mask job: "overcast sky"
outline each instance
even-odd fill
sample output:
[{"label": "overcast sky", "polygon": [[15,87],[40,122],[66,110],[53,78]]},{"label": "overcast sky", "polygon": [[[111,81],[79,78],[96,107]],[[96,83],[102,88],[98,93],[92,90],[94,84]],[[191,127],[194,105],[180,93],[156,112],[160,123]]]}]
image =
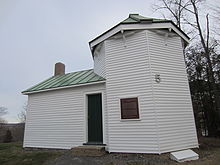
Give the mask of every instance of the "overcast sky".
[{"label": "overcast sky", "polygon": [[7,107],[9,112],[5,117],[8,122],[18,122],[17,114],[24,109],[22,107],[28,98],[20,92],[53,75],[55,62],[63,62],[66,66],[66,72],[71,72],[91,68],[93,67],[93,62],[88,44],[89,41],[118,23],[128,17],[129,13],[138,13],[144,16],[153,17],[161,17],[160,13],[154,13],[152,9],[152,4],[158,1],[156,0],[92,0],[82,0],[78,1],[72,0],[0,0],[0,106]]}]

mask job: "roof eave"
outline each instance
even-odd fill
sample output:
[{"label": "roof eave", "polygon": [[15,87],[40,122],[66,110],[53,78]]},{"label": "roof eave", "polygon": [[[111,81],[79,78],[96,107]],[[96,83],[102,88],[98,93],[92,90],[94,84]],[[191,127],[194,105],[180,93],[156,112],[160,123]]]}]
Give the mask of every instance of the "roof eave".
[{"label": "roof eave", "polygon": [[[169,20],[164,21],[164,20],[162,21],[157,21],[150,24],[133,23],[120,23],[116,25],[100,35],[89,42],[89,46],[92,53],[93,49],[94,45],[95,46],[106,39],[119,32],[122,30],[132,30],[131,28],[126,28],[126,26],[132,25],[136,26],[141,25],[142,27],[137,28],[139,27],[133,28],[133,31],[134,30],[143,29],[153,29],[158,28],[156,29],[163,28],[170,28],[178,34],[186,43],[187,44],[189,43],[190,39],[182,30],[173,23],[173,21]],[[172,25],[165,27],[167,26],[160,26],[162,27],[156,26],[154,27],[152,26],[154,24],[159,24],[161,25],[170,24]],[[100,41],[100,38],[104,38],[105,39],[101,39]],[[151,27],[147,27],[150,25],[151,25]],[[108,37],[103,37],[103,36],[107,36]],[[146,26],[146,27],[143,27],[144,26]],[[98,39],[99,41],[97,42]]]},{"label": "roof eave", "polygon": [[92,53],[93,53],[93,47],[96,45],[92,46],[91,47],[92,42],[93,42],[102,36],[108,33],[120,25],[122,24],[120,23],[116,25],[111,28],[100,35],[96,37],[90,41],[89,42],[89,46]]},{"label": "roof eave", "polygon": [[76,87],[85,86],[98,84],[105,83],[105,80],[99,80],[101,81],[97,81],[88,83],[78,84],[66,86],[53,88],[46,89],[33,91],[27,92],[29,91],[25,92],[27,91],[20,92],[24,95],[27,95],[32,94],[44,92],[57,90],[62,89],[64,89]]}]

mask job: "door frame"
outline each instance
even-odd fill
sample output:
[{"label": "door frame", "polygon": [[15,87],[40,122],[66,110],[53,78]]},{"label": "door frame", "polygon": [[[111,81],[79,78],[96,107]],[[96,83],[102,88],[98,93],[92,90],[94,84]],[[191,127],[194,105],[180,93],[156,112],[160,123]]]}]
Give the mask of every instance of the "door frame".
[{"label": "door frame", "polygon": [[105,112],[104,91],[102,90],[98,90],[94,91],[84,92],[84,138],[83,142],[84,144],[88,143],[88,95],[97,94],[101,94],[102,110],[102,127],[103,131],[102,129],[103,139],[103,144],[106,144],[106,138],[105,134],[106,136],[105,123]]}]

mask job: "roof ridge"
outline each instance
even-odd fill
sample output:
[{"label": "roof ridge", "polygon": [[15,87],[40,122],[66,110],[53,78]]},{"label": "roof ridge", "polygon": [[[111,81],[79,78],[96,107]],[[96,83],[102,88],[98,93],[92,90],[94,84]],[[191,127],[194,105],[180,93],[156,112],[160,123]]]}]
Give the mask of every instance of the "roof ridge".
[{"label": "roof ridge", "polygon": [[158,21],[169,21],[166,19],[162,19],[150,17],[146,17],[138,14],[132,14],[132,13],[128,15],[130,16],[121,22],[122,24],[125,23],[141,23],[143,21],[153,21],[151,22]]},{"label": "roof ridge", "polygon": [[129,18],[130,18],[136,21],[140,22],[140,19],[136,16],[139,16],[139,14],[129,14]]},{"label": "roof ridge", "polygon": [[[93,70],[95,69],[85,69],[83,70],[75,71],[73,72],[65,73],[65,75],[70,74],[76,73],[79,72],[88,71]],[[59,76],[61,75],[56,75]]]}]

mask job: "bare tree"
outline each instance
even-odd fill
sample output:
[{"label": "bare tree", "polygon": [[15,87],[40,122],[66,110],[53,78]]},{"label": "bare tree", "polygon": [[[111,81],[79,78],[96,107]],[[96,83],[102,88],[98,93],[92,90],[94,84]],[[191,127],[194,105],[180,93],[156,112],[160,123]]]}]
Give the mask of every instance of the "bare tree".
[{"label": "bare tree", "polygon": [[26,119],[27,107],[27,101],[25,104],[24,102],[23,109],[18,115],[18,118],[21,123],[25,123]]},{"label": "bare tree", "polygon": [[[196,23],[201,44],[203,48],[205,56],[207,60],[208,67],[207,68],[207,72],[208,84],[210,92],[212,92],[210,96],[210,97],[214,97],[214,98],[211,104],[212,104],[212,107],[213,111],[216,111],[216,115],[220,116],[219,115],[218,111],[220,111],[220,104],[219,106],[220,98],[218,92],[217,83],[216,85],[215,75],[213,70],[214,68],[213,63],[211,59],[211,55],[210,50],[211,50],[210,39],[210,26],[209,14],[206,14],[206,32],[204,35],[203,33],[199,17],[198,4],[201,1],[199,0],[190,0],[193,7],[193,13],[195,17]],[[215,126],[210,126],[214,129],[210,129],[213,131],[217,129],[218,128],[214,128]],[[212,132],[209,131],[210,134],[214,134],[216,133]]]},{"label": "bare tree", "polygon": [[216,35],[218,35],[219,38],[220,36],[220,26],[219,28],[220,20],[220,5],[219,4],[215,4],[215,6],[211,6],[211,7],[214,12],[213,16],[215,23],[216,21],[215,25],[215,29],[213,30]]},{"label": "bare tree", "polygon": [[5,119],[4,121],[3,116],[7,114],[8,112],[7,113],[7,108],[5,107],[0,107],[0,123],[5,122]]},{"label": "bare tree", "polygon": [[[191,80],[196,81],[201,79],[206,81],[205,85],[209,87],[206,90],[206,96],[210,98],[208,103],[210,107],[206,108],[208,111],[207,115],[212,116],[209,120],[208,127],[209,125],[208,131],[210,136],[216,135],[218,128],[220,131],[220,100],[218,88],[217,84],[219,79],[218,76],[220,63],[219,62],[220,55],[215,51],[216,45],[219,46],[219,45],[214,38],[211,33],[210,20],[209,13],[206,13],[204,17],[199,13],[200,6],[206,1],[204,0],[160,0],[160,4],[162,2],[163,6],[159,8],[168,11],[176,20],[177,26],[181,28],[181,25],[187,24],[189,29],[194,29],[195,33],[190,37],[197,39],[196,43],[194,39],[194,43],[194,48],[200,50],[193,54],[197,55],[193,57],[194,62],[196,66],[194,70],[191,65],[187,66],[188,70],[189,76]],[[186,63],[189,63],[189,60],[193,60],[186,57]],[[203,68],[201,62],[205,63]],[[196,45],[198,42],[200,46]],[[195,78],[190,77],[191,76],[195,76]],[[200,21],[204,19],[206,21]],[[205,98],[204,101],[208,101]],[[203,14],[205,13],[204,9]]]},{"label": "bare tree", "polygon": [[[169,15],[169,16],[176,24],[179,28],[182,28],[182,24],[183,26],[187,20],[185,18],[188,11],[188,7],[191,5],[190,0],[159,0],[159,3],[153,6],[156,11],[159,10],[164,10],[168,11]],[[165,15],[162,16],[166,17]]]},{"label": "bare tree", "polygon": [[7,108],[5,107],[0,107],[0,116],[4,116],[3,115],[7,114]]},{"label": "bare tree", "polygon": [[6,123],[6,120],[2,117],[8,113],[7,110],[7,108],[5,107],[0,107],[0,129],[1,129],[3,124]]}]

